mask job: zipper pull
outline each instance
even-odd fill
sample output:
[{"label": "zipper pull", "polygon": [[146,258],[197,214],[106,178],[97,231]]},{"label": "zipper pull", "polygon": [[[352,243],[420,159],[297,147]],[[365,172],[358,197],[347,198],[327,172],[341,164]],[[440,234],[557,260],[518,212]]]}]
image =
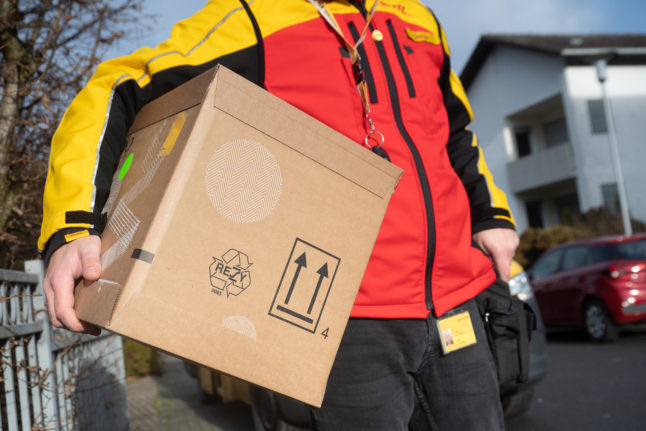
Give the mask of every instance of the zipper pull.
[{"label": "zipper pull", "polygon": [[373,146],[371,149],[372,152],[378,155],[386,160],[390,162],[392,162],[388,154],[381,144],[377,146]]}]

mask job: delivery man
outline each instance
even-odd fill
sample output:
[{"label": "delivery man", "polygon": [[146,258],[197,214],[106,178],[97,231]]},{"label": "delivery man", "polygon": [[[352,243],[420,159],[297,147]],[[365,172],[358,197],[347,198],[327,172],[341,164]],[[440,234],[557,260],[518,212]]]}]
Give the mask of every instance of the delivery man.
[{"label": "delivery man", "polygon": [[415,424],[426,423],[430,430],[498,430],[504,427],[494,363],[473,298],[500,277],[508,280],[511,262],[518,240],[505,195],[495,187],[473,133],[466,128],[473,115],[460,81],[451,69],[447,39],[435,16],[418,0],[350,0],[210,0],[200,12],[175,26],[168,41],[153,49],[144,47],[128,56],[103,62],[67,110],[53,139],[44,198],[44,217],[39,245],[48,264],[44,288],[53,325],[75,331],[96,331],[74,316],[74,279],[96,280],[101,273],[100,236],[105,217],[102,211],[124,145],[126,133],[140,107],[173,88],[220,63],[404,169],[403,176],[391,200],[330,376],[323,407],[312,412],[318,430],[406,430],[415,410]]}]

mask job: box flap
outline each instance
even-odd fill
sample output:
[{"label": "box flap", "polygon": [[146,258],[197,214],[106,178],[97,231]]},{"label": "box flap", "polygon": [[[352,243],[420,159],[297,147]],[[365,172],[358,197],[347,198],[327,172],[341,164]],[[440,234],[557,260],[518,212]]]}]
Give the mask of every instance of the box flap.
[{"label": "box flap", "polygon": [[75,287],[75,309],[79,319],[105,328],[109,327],[113,311],[115,307],[121,291],[121,284],[113,281],[102,279],[88,285],[83,280]]},{"label": "box flap", "polygon": [[137,115],[134,122],[128,132],[129,135],[156,122],[169,117],[186,110],[201,103],[206,95],[207,91],[213,80],[216,69],[214,68],[192,79],[181,86],[170,91],[144,106]]},{"label": "box flap", "polygon": [[[128,136],[128,142],[114,175],[109,197],[103,209],[108,215],[108,221],[102,235],[102,250],[101,254],[102,272],[101,279],[89,285],[81,281],[75,288],[75,308],[79,318],[109,330],[122,302],[127,302],[129,298],[137,292],[140,275],[135,269],[142,267],[136,263],[146,261],[146,250],[134,246],[144,242],[158,209],[157,204],[167,192],[167,184],[172,176],[185,144],[199,115],[201,103],[197,96],[198,89],[207,90],[209,83],[204,78],[213,79],[206,74],[190,82],[188,95],[175,92],[172,99],[160,98],[151,103],[143,114],[146,121],[136,121],[142,128]],[[154,115],[168,115],[164,118],[155,118]],[[182,106],[190,106],[185,110],[178,111]],[[152,127],[142,127],[148,122]],[[127,164],[128,168],[122,169]]]},{"label": "box flap", "polygon": [[[219,65],[217,69],[214,106],[253,127],[269,135],[302,154],[320,163],[358,185],[383,198],[390,197],[404,170],[368,150],[279,98],[252,84],[244,78]],[[338,152],[325,150],[320,141],[326,141],[338,148]],[[254,109],[259,105],[263,106],[264,110]],[[222,81],[227,85],[217,85]]]}]

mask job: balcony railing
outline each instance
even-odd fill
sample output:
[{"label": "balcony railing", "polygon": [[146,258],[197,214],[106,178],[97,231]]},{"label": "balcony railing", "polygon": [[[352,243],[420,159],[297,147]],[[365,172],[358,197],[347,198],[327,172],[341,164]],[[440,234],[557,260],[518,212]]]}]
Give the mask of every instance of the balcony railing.
[{"label": "balcony railing", "polygon": [[511,189],[514,193],[518,193],[560,182],[564,180],[573,179],[576,175],[576,166],[571,144],[561,144],[529,155],[508,163],[507,168],[508,176]]},{"label": "balcony railing", "polygon": [[0,431],[22,431],[26,430],[55,431],[124,431],[128,429],[128,416],[125,386],[125,375],[121,337],[107,332],[98,337],[76,334],[61,329],[51,328],[47,315],[44,295],[42,290],[43,272],[42,261],[27,261],[25,272],[13,271],[0,269],[0,400]]}]

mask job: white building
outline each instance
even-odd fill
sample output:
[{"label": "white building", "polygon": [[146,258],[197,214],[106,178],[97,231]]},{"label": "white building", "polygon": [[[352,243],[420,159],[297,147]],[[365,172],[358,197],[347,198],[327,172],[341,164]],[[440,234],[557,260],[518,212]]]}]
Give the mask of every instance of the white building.
[{"label": "white building", "polygon": [[[646,221],[646,35],[578,35],[556,36],[518,35],[484,35],[480,40],[463,71],[461,77],[473,109],[475,118],[471,128],[475,131],[497,185],[506,191],[520,233],[530,226],[549,226],[560,222],[565,210],[576,213],[604,205],[619,211],[619,194],[611,149],[612,125],[614,125],[620,165],[625,185],[627,206],[633,219]],[[605,85],[610,109],[605,109],[602,87],[594,62],[604,58],[608,63]],[[610,112],[614,122],[607,122],[606,111]]]}]

